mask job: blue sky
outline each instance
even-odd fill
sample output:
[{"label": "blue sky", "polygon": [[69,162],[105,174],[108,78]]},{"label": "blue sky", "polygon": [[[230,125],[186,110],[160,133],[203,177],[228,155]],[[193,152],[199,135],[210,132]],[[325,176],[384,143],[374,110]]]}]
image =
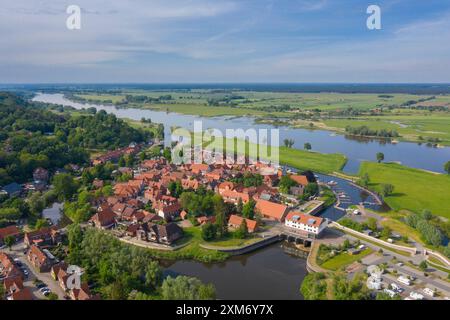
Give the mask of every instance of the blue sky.
[{"label": "blue sky", "polygon": [[[97,82],[138,82],[155,83],[186,82],[450,82],[450,1],[434,0],[253,0],[67,0],[7,0],[0,3],[0,83]],[[66,9],[71,3],[82,7],[82,30],[69,31],[64,24],[67,18]],[[380,5],[382,12],[382,30],[371,31],[366,28],[366,8],[372,4]]]}]

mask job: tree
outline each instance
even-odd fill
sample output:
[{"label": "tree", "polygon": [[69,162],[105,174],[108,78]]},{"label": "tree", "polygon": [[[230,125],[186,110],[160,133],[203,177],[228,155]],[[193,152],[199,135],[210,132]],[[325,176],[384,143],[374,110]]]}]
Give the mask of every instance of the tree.
[{"label": "tree", "polygon": [[292,148],[295,143],[296,142],[292,139],[284,139],[283,142],[285,147],[290,148]]},{"label": "tree", "polygon": [[175,278],[168,276],[164,281],[161,287],[161,291],[162,299],[167,300],[210,300],[215,299],[216,295],[214,286],[211,284],[203,284],[199,279],[191,277],[183,276],[178,276]]},{"label": "tree", "polygon": [[243,206],[242,213],[242,215],[244,218],[253,219],[255,212],[255,208],[256,204],[255,200],[251,199]]},{"label": "tree", "polygon": [[218,237],[221,238],[226,235],[228,231],[227,227],[227,223],[225,213],[225,205],[222,203],[221,205],[217,205],[218,208],[215,209],[216,213],[215,214],[215,222],[216,232]]},{"label": "tree", "polygon": [[206,241],[210,241],[216,238],[216,226],[213,224],[209,222],[202,226],[201,235],[202,239]]},{"label": "tree", "polygon": [[445,172],[447,172],[450,176],[450,161],[449,161],[445,163],[444,168]]},{"label": "tree", "polygon": [[376,155],[376,158],[378,162],[379,163],[385,160],[383,159],[385,158],[383,153],[382,152],[378,152]]},{"label": "tree", "polygon": [[428,267],[428,266],[425,260],[424,260],[420,262],[419,267],[421,271],[426,271]]},{"label": "tree", "polygon": [[349,240],[348,239],[344,239],[346,240],[343,242],[343,249],[346,250],[350,248],[351,246],[351,244]]},{"label": "tree", "polygon": [[4,299],[5,295],[5,290],[3,285],[0,285],[0,301]]},{"label": "tree", "polygon": [[310,150],[312,149],[312,145],[308,142],[304,144],[304,149],[309,151]]},{"label": "tree", "polygon": [[382,193],[384,197],[386,197],[392,195],[392,194],[394,190],[394,186],[391,184],[383,184],[382,187]]},{"label": "tree", "polygon": [[39,230],[45,227],[48,227],[49,225],[48,221],[45,219],[38,219],[35,224],[34,227],[35,230]]},{"label": "tree", "polygon": [[401,300],[401,297],[397,294],[395,294],[392,298],[390,295],[385,292],[378,292],[376,296],[376,300]]},{"label": "tree", "polygon": [[364,279],[361,274],[357,274],[350,280],[348,280],[345,274],[335,274],[333,277],[332,291],[334,300],[366,300],[370,297],[368,288],[366,287]]},{"label": "tree", "polygon": [[313,196],[317,195],[319,191],[319,187],[317,183],[308,183],[304,189],[304,191],[302,197],[303,200],[306,200]]},{"label": "tree", "polygon": [[325,274],[319,272],[317,273],[311,273],[307,274],[303,281],[301,285],[300,291],[303,296],[305,300],[327,300],[327,285],[326,278]]},{"label": "tree", "polygon": [[386,226],[382,229],[381,233],[381,237],[385,238],[389,238],[391,236],[392,230],[390,227]]},{"label": "tree", "polygon": [[15,244],[16,240],[17,239],[13,236],[9,235],[4,238],[4,242],[8,247],[10,251],[12,247]]},{"label": "tree", "polygon": [[239,198],[237,203],[236,208],[237,213],[241,214],[243,209],[243,203],[242,198]]},{"label": "tree", "polygon": [[357,183],[361,186],[365,187],[366,188],[368,187],[370,182],[370,178],[368,174],[366,172],[358,181]]},{"label": "tree", "polygon": [[47,296],[48,301],[49,300],[58,300],[58,295],[52,292]]},{"label": "tree", "polygon": [[248,229],[247,224],[245,219],[243,219],[240,226],[239,227],[235,232],[234,236],[238,239],[245,239],[248,234]]},{"label": "tree", "polygon": [[375,218],[371,217],[367,220],[366,224],[367,222],[367,227],[374,232],[376,232],[378,228],[377,224],[377,220]]},{"label": "tree", "polygon": [[432,219],[433,217],[432,213],[428,210],[424,210],[422,213],[423,220],[424,219],[428,221]]},{"label": "tree", "polygon": [[291,187],[294,187],[298,185],[298,183],[290,178],[288,175],[286,175],[281,178],[278,187],[279,185],[279,190],[283,193],[288,194],[290,190]]},{"label": "tree", "polygon": [[61,200],[70,200],[72,197],[76,192],[78,188],[78,184],[70,174],[57,174],[53,179],[53,181],[54,189],[56,193]]}]

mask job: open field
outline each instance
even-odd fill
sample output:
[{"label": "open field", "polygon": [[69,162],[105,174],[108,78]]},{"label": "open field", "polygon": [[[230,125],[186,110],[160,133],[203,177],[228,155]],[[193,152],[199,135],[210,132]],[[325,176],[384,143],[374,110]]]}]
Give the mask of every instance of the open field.
[{"label": "open field", "polygon": [[[279,154],[279,162],[281,164],[293,167],[299,170],[311,170],[315,172],[327,174],[339,171],[343,168],[347,160],[345,156],[341,154],[326,154],[310,151],[284,147],[268,147],[268,157],[263,156],[267,153],[260,150],[259,144],[258,145],[241,140],[235,139],[234,146],[235,150],[243,154],[245,149],[245,155],[254,155],[258,154],[262,160],[271,161],[277,158],[272,156],[278,152]],[[223,150],[230,141],[232,140],[224,138],[222,144],[217,139],[208,144],[208,149]],[[256,156],[251,156],[252,158],[256,158]]]},{"label": "open field", "polygon": [[[152,98],[157,98],[160,96],[170,94],[173,99],[171,103],[177,104],[196,105],[207,105],[209,100],[213,99],[220,100],[226,98],[232,97],[231,102],[240,108],[251,109],[255,110],[269,108],[276,106],[288,105],[293,109],[299,109],[310,110],[319,109],[325,111],[351,108],[362,110],[367,110],[377,108],[398,107],[408,102],[415,101],[420,105],[439,106],[450,106],[450,96],[446,95],[434,97],[430,95],[398,94],[391,94],[387,95],[379,94],[349,93],[302,93],[280,92],[265,92],[230,90],[219,90],[157,91],[135,90],[128,90],[117,94],[101,93],[75,94],[76,97],[91,101],[110,101],[113,103],[121,102],[127,94],[135,96],[146,96]],[[420,99],[429,99],[431,100],[419,103]],[[226,106],[227,109],[233,109],[229,106]]]},{"label": "open field", "polygon": [[448,114],[432,115],[425,115],[415,114],[413,115],[402,115],[365,118],[364,117],[348,119],[333,119],[321,121],[317,125],[321,128],[334,131],[345,132],[345,127],[350,126],[354,127],[365,126],[372,130],[396,130],[400,135],[399,140],[422,142],[427,142],[428,138],[439,139],[439,144],[446,145],[450,145],[450,117]]},{"label": "open field", "polygon": [[398,211],[404,209],[419,213],[426,209],[431,211],[432,213],[446,218],[450,218],[450,198],[449,194],[450,186],[450,176],[448,175],[431,173],[421,170],[410,168],[396,164],[381,164],[369,162],[365,162],[361,164],[360,175],[367,173],[371,180],[370,188],[377,191],[381,191],[382,184],[390,184],[394,185],[395,189],[393,194],[385,198],[386,203],[394,210]]}]

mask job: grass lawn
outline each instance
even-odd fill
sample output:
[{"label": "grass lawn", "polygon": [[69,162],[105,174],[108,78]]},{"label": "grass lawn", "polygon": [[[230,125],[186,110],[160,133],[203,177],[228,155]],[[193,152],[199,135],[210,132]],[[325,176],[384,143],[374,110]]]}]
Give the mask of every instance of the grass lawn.
[{"label": "grass lawn", "polygon": [[180,245],[188,243],[187,245],[177,250],[173,251],[166,251],[151,249],[149,249],[156,258],[167,259],[171,260],[180,259],[192,259],[203,262],[217,262],[225,260],[230,256],[226,253],[214,250],[210,250],[200,247],[200,243],[204,242],[201,237],[201,227],[191,227],[189,228],[184,228],[184,237],[178,241],[175,245]]},{"label": "grass lawn", "polygon": [[[256,159],[256,155],[259,155],[260,159],[275,162],[278,160],[281,164],[293,167],[299,170],[311,170],[315,172],[327,174],[340,171],[347,162],[347,158],[342,154],[326,154],[310,151],[284,147],[285,146],[275,147],[269,147],[267,148],[270,153],[265,153],[257,144],[235,138],[234,145],[234,150],[239,154],[251,154],[250,157]],[[215,139],[209,142],[209,138],[205,138],[206,142],[203,143],[203,148],[217,151],[227,149],[227,145],[231,143],[231,139]],[[195,138],[191,132],[191,142]],[[277,151],[279,154],[279,159],[275,157]]]},{"label": "grass lawn", "polygon": [[249,236],[251,237],[244,239],[233,238],[233,232],[229,232],[229,234],[226,238],[217,240],[215,240],[208,242],[203,242],[204,244],[213,246],[222,247],[236,247],[245,246],[256,242],[262,240],[262,238]]},{"label": "grass lawn", "polygon": [[450,218],[450,211],[447,209],[450,208],[450,176],[442,174],[436,174],[395,164],[381,164],[369,162],[363,162],[360,168],[360,175],[367,173],[371,180],[370,188],[377,191],[381,191],[382,184],[392,184],[395,188],[393,194],[385,198],[386,203],[394,210],[398,211],[405,209],[419,213],[426,209],[431,211],[432,213],[446,218]]},{"label": "grass lawn", "polygon": [[323,268],[335,271],[344,267],[356,261],[357,261],[370,254],[374,251],[370,248],[366,248],[366,249],[355,255],[351,255],[345,252],[343,252],[324,262],[321,266]]},{"label": "grass lawn", "polygon": [[229,256],[228,254],[220,251],[207,249],[201,247],[200,244],[221,247],[236,247],[250,244],[262,239],[256,237],[252,237],[245,239],[237,239],[233,237],[233,232],[230,232],[227,237],[209,242],[204,241],[201,236],[201,227],[199,226],[194,227],[184,228],[184,237],[175,243],[175,246],[186,245],[179,249],[174,251],[166,251],[150,249],[154,255],[158,258],[173,260],[178,259],[192,259],[203,262],[217,262],[226,260]]},{"label": "grass lawn", "polygon": [[449,269],[442,265],[442,262],[438,259],[434,257],[430,256],[428,259],[428,262],[431,267],[435,268],[444,272],[446,272],[450,274],[450,269]]},{"label": "grass lawn", "polygon": [[424,245],[423,241],[420,234],[417,230],[398,220],[391,218],[386,218],[380,222],[383,227],[388,227],[392,229],[393,231],[409,238],[415,241]]},{"label": "grass lawn", "polygon": [[391,251],[407,257],[410,257],[411,255],[410,253],[405,251],[392,248],[386,246],[375,241],[372,241],[366,238],[361,237],[353,233],[348,232],[337,229],[340,230],[342,232],[346,233],[353,237],[358,239],[364,242],[370,243],[379,247],[385,250]]},{"label": "grass lawn", "polygon": [[345,165],[347,160],[345,156],[341,154],[324,154],[315,152],[296,149],[291,149],[284,147],[280,147],[280,163],[302,170],[311,170],[316,172],[325,173],[332,173],[341,170]]}]

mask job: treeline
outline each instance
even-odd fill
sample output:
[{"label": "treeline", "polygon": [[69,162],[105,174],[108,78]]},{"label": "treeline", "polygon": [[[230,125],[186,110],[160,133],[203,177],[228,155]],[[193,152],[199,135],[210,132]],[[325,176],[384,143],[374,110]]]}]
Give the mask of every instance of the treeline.
[{"label": "treeline", "polygon": [[135,246],[125,245],[114,237],[104,232],[91,228],[84,231],[77,225],[70,225],[68,234],[69,246],[68,262],[82,267],[85,271],[83,278],[92,288],[93,293],[100,293],[104,299],[117,300],[134,299],[139,300],[162,299],[215,299],[215,288],[211,285],[205,285],[197,279],[183,276],[174,278],[169,277],[164,279],[162,269],[159,264],[152,256],[150,251]]},{"label": "treeline", "polygon": [[223,97],[219,97],[211,98],[207,99],[207,104],[210,106],[227,106],[234,107],[238,105],[236,101],[233,100],[241,100],[246,98],[244,96],[236,95],[227,95]]},{"label": "treeline", "polygon": [[132,142],[143,142],[153,137],[153,133],[133,128],[122,120],[117,118],[114,114],[108,114],[106,111],[102,110],[92,115],[84,115],[77,117],[72,117],[67,121],[55,127],[55,135],[62,140],[66,142],[70,145],[86,148],[105,149],[114,149],[125,146]]},{"label": "treeline", "polygon": [[345,129],[346,133],[353,135],[365,136],[376,137],[381,137],[390,138],[399,137],[399,135],[397,131],[393,130],[388,130],[384,129],[376,130],[371,129],[366,126],[362,126],[356,127],[347,126]]},{"label": "treeline", "polygon": [[429,211],[425,211],[420,214],[412,214],[408,215],[405,219],[406,224],[420,232],[421,235],[424,241],[428,244],[441,249],[447,257],[450,257],[450,246],[448,245],[445,247],[442,246],[447,238],[450,236],[450,223],[441,221],[440,217],[433,216]]},{"label": "treeline", "polygon": [[281,105],[276,105],[264,106],[252,108],[252,109],[261,111],[272,112],[288,112],[294,110],[298,110],[298,108],[293,108],[289,105],[285,104]]},{"label": "treeline", "polygon": [[162,95],[156,98],[147,96],[145,95],[126,95],[125,97],[125,101],[121,103],[162,103],[173,100],[173,99],[172,95],[168,94],[169,95]]}]

